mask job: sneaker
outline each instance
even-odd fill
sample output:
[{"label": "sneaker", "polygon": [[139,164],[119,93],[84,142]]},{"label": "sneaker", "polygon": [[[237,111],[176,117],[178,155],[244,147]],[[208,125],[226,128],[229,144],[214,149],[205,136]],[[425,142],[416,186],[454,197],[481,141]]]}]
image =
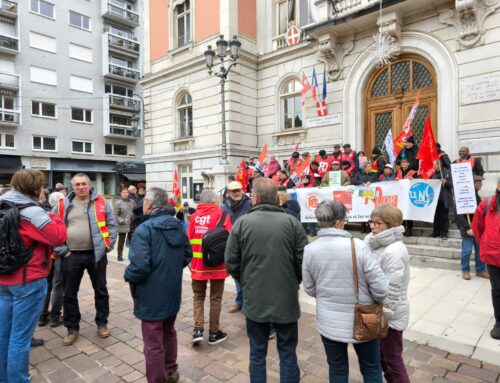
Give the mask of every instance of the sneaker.
[{"label": "sneaker", "polygon": [[470,273],[471,272],[462,272],[462,279],[467,280],[471,280]]},{"label": "sneaker", "polygon": [[228,336],[227,333],[221,332],[223,331],[218,330],[216,333],[212,334],[210,334],[208,342],[209,345],[215,345],[220,343],[226,340]]},{"label": "sneaker", "polygon": [[490,335],[492,338],[496,339],[500,339],[500,325],[495,325],[495,327],[491,330]]},{"label": "sneaker", "polygon": [[167,381],[167,383],[176,383],[178,382],[180,377],[178,372],[177,371],[171,374],[168,374]]},{"label": "sneaker", "polygon": [[79,334],[78,330],[68,330],[68,333],[66,337],[65,336],[63,342],[64,346],[68,346],[73,344],[77,339],[79,335]]},{"label": "sneaker", "polygon": [[98,327],[98,334],[101,338],[105,338],[109,337],[110,333],[110,330],[106,327],[108,326],[102,326]]},{"label": "sneaker", "polygon": [[199,330],[195,330],[193,333],[192,342],[193,344],[197,344],[202,341],[203,341],[203,331]]},{"label": "sneaker", "polygon": [[44,344],[44,340],[42,339],[32,337],[31,342],[31,346],[32,348],[37,347],[43,346]]},{"label": "sneaker", "polygon": [[241,311],[241,307],[242,306],[234,304],[236,305],[231,306],[229,310],[227,311],[230,313],[236,313]]},{"label": "sneaker", "polygon": [[488,272],[486,271],[482,272],[476,273],[476,277],[480,278],[489,279],[490,279],[490,276]]}]

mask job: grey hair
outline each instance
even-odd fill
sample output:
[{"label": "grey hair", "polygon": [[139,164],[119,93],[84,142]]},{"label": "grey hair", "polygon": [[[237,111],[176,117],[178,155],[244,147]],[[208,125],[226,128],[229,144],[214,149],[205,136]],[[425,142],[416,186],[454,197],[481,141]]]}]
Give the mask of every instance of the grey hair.
[{"label": "grey hair", "polygon": [[153,209],[163,209],[167,207],[168,203],[168,195],[166,191],[158,187],[153,187],[148,190],[147,191],[145,196],[144,199],[150,201]]},{"label": "grey hair", "polygon": [[59,200],[65,198],[64,194],[63,194],[60,192],[54,192],[49,195],[48,200],[50,206],[53,207],[57,204]]},{"label": "grey hair", "polygon": [[341,203],[335,201],[329,200],[325,200],[320,203],[316,209],[315,214],[320,228],[329,228],[334,226],[336,222],[341,220],[345,220],[347,214],[347,210],[345,206]]},{"label": "grey hair", "polygon": [[220,200],[219,196],[215,191],[208,189],[204,189],[201,194],[200,197],[200,202],[203,203],[214,204],[218,204]]},{"label": "grey hair", "polygon": [[258,178],[254,179],[252,185],[253,189],[253,193],[257,198],[258,202],[276,205],[278,200],[277,189],[273,181],[269,178],[263,177]]},{"label": "grey hair", "polygon": [[90,184],[91,181],[88,175],[84,173],[78,173],[74,175],[71,180],[71,184],[73,185],[73,182],[75,178],[79,178],[84,177],[88,180],[89,184]]}]

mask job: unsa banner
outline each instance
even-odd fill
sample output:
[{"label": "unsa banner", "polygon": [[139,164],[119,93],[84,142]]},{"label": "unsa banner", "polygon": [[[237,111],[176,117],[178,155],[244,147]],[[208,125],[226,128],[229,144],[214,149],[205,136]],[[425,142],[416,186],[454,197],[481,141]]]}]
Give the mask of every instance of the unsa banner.
[{"label": "unsa banner", "polygon": [[290,190],[291,197],[299,202],[301,209],[301,222],[316,222],[315,210],[321,201],[332,200],[343,203],[348,210],[348,217],[350,222],[365,222],[370,219],[371,213],[375,207],[387,204],[397,207],[402,211],[405,220],[414,220],[428,222],[433,222],[436,208],[441,188],[441,180],[425,180],[416,179],[412,180],[405,180],[374,183],[368,187],[351,185],[321,188],[310,188]]}]

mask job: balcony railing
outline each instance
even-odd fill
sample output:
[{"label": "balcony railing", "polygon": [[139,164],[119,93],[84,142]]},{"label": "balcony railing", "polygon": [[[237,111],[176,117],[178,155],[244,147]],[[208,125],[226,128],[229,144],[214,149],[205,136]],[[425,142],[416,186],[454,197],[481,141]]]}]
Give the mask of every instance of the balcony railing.
[{"label": "balcony railing", "polygon": [[13,54],[17,54],[19,51],[19,42],[17,38],[3,35],[0,35],[0,51],[7,53]]},{"label": "balcony railing", "polygon": [[140,71],[135,69],[129,68],[114,64],[109,64],[108,74],[113,76],[117,76],[129,81],[136,82],[139,80],[140,75]]},{"label": "balcony railing", "polygon": [[127,125],[111,124],[110,125],[110,135],[119,136],[126,138],[136,139],[140,134],[140,131],[136,128]]},{"label": "balcony railing", "polygon": [[0,73],[0,88],[17,89],[19,89],[19,76],[11,74],[5,73]]},{"label": "balcony railing", "polygon": [[136,112],[140,111],[139,110],[140,105],[138,100],[128,97],[110,94],[109,97],[109,103],[110,107],[114,107],[130,109]]},{"label": "balcony railing", "polygon": [[18,4],[12,1],[6,0],[0,0],[0,13],[5,16],[13,18],[17,18],[17,10]]},{"label": "balcony railing", "polygon": [[[288,47],[287,41],[287,37],[286,33],[284,33],[273,38],[273,50],[277,50]],[[305,31],[301,31],[300,41],[303,41],[306,37]]]},{"label": "balcony railing", "polygon": [[333,11],[335,17],[342,17],[348,14],[357,12],[362,9],[377,3],[380,3],[380,0],[334,0],[333,3],[334,8]]},{"label": "balcony railing", "polygon": [[0,123],[5,124],[19,124],[20,120],[20,112],[14,110],[6,109],[0,109]]},{"label": "balcony railing", "polygon": [[108,3],[107,14],[108,15],[106,16],[113,17],[120,19],[128,24],[130,23],[138,25],[139,23],[139,14],[133,11],[125,9],[115,5],[111,4]]},{"label": "balcony railing", "polygon": [[139,54],[140,50],[140,44],[136,41],[131,40],[126,38],[114,35],[115,34],[108,33],[108,40],[109,46],[113,46],[122,49],[133,52],[134,53]]}]

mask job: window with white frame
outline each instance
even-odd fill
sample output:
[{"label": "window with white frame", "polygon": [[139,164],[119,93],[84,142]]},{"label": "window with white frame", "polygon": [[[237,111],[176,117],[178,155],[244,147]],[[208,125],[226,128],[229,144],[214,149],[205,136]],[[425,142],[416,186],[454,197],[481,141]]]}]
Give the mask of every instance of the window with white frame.
[{"label": "window with white frame", "polygon": [[106,155],[127,156],[128,154],[128,149],[127,145],[113,144],[105,144],[105,153]]},{"label": "window with white frame", "polygon": [[69,13],[69,24],[72,26],[89,31],[91,31],[91,21],[90,17],[81,14],[70,10]]},{"label": "window with white frame", "polygon": [[293,79],[287,82],[283,87],[280,94],[280,99],[282,122],[282,126],[284,130],[302,127],[302,114],[301,93],[302,87],[300,81]]},{"label": "window with white frame", "polygon": [[105,84],[105,93],[110,93],[116,95],[127,97],[133,97],[134,93],[134,91],[132,88],[128,88],[124,86],[117,85],[111,84]]},{"label": "window with white frame", "polygon": [[296,20],[296,0],[276,0],[276,17],[277,35],[285,34],[290,23]]},{"label": "window with white frame", "polygon": [[32,147],[34,151],[50,151],[54,152],[57,151],[57,140],[55,137],[37,136],[33,136]]},{"label": "window with white frame", "polygon": [[51,3],[44,0],[30,0],[30,11],[46,17],[54,19],[55,17],[55,5]]},{"label": "window with white frame", "polygon": [[55,104],[37,101],[32,101],[32,115],[42,117],[56,118],[56,106]]},{"label": "window with white frame", "polygon": [[8,133],[0,133],[0,148],[4,148],[13,149],[15,148],[15,143],[14,134]]},{"label": "window with white frame", "polygon": [[175,23],[175,34],[177,42],[177,47],[183,46],[191,42],[191,12],[190,1],[186,0],[182,4],[176,5],[174,13],[176,22]]},{"label": "window with white frame", "polygon": [[71,110],[71,120],[77,122],[91,123],[93,122],[92,115],[93,115],[92,110],[80,108],[72,107]]},{"label": "window with white frame", "polygon": [[15,107],[15,98],[11,96],[5,95],[0,95],[0,121],[8,123],[19,123],[19,112],[14,111]]},{"label": "window with white frame", "polygon": [[178,166],[178,171],[180,179],[181,188],[182,194],[182,199],[192,199],[194,195],[193,184],[192,164],[182,164]]},{"label": "window with white frame", "polygon": [[132,40],[136,40],[136,38],[133,32],[129,30],[110,24],[105,24],[105,27],[107,31],[114,35]]},{"label": "window with white frame", "polygon": [[192,104],[192,99],[189,93],[185,93],[178,99],[177,108],[177,112],[179,132],[179,138],[189,137],[193,137],[193,127]]},{"label": "window with white frame", "polygon": [[72,140],[72,153],[92,154],[93,152],[93,142],[89,141]]}]

